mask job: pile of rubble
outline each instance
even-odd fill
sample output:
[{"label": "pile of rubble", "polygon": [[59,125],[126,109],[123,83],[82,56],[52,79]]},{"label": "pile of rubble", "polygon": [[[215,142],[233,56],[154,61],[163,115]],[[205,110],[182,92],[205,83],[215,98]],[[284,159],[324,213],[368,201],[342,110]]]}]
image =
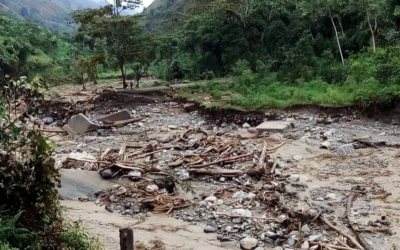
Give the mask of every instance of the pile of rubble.
[{"label": "pile of rubble", "polygon": [[[239,246],[243,249],[263,249],[268,246],[278,249],[369,249],[362,239],[369,232],[382,232],[390,234],[390,223],[384,217],[365,223],[355,221],[365,212],[357,207],[352,207],[352,203],[357,196],[372,195],[376,198],[389,195],[384,189],[361,183],[353,183],[353,189],[333,190],[319,188],[311,191],[307,199],[300,193],[308,188],[308,176],[291,171],[308,156],[296,154],[289,159],[274,153],[283,146],[291,144],[292,140],[299,140],[307,145],[316,143],[328,153],[316,155],[310,150],[313,158],[353,156],[358,148],[382,146],[365,138],[354,139],[337,133],[335,129],[327,129],[323,126],[336,121],[327,118],[299,117],[287,116],[278,121],[266,121],[254,127],[250,125],[259,121],[255,119],[240,126],[220,122],[219,126],[205,122],[198,114],[193,104],[183,106],[173,102],[135,107],[131,110],[127,108],[99,118],[96,114],[79,114],[71,117],[63,128],[69,135],[70,140],[77,144],[77,151],[67,154],[62,161],[62,168],[80,168],[99,172],[103,179],[119,181],[111,188],[97,192],[94,201],[109,211],[127,216],[143,217],[156,213],[164,213],[175,218],[204,226],[204,233],[215,233],[222,246]],[[81,150],[81,143],[92,145],[92,141],[113,141],[112,145],[94,153]],[[347,208],[341,218],[334,212],[333,205]],[[299,125],[296,121],[303,120],[317,123],[312,126],[307,123]],[[332,169],[345,169],[340,163],[332,164]],[[131,134],[142,133],[147,136],[132,139]],[[376,165],[390,164],[377,158]],[[176,114],[187,111],[183,116]]]}]

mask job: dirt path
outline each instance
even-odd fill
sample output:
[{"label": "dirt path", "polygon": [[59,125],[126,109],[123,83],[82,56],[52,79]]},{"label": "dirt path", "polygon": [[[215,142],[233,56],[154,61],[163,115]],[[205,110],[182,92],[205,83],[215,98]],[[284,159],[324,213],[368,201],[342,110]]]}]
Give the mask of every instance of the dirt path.
[{"label": "dirt path", "polygon": [[[96,205],[92,202],[66,201],[60,202],[66,209],[66,213],[69,218],[73,220],[82,220],[83,224],[95,235],[101,240],[107,250],[114,250],[119,249],[119,228],[130,227],[134,228],[134,234],[136,249],[141,250],[172,250],[176,249],[183,250],[217,250],[221,249],[220,242],[216,239],[214,234],[204,234],[201,227],[177,220],[173,218],[166,217],[165,215],[151,215],[150,217],[141,217],[141,219],[130,218],[117,214],[108,213],[104,208]],[[155,248],[146,248],[142,246],[153,240],[162,241],[162,245]],[[160,247],[164,245],[165,248]]]}]

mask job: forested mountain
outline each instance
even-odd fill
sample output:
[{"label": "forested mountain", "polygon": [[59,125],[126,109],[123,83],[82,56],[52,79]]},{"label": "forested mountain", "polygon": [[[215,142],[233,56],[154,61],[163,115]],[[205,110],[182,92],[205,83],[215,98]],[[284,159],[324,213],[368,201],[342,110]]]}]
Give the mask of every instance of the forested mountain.
[{"label": "forested mountain", "polygon": [[185,0],[155,0],[143,11],[147,14],[146,21],[146,27],[149,31],[154,33],[159,32],[174,32],[182,26],[183,22],[183,14],[190,3]]},{"label": "forested mountain", "polygon": [[20,20],[29,20],[48,28],[53,31],[63,32],[66,31],[73,31],[72,26],[68,22],[71,12],[78,9],[90,8],[94,8],[106,2],[101,2],[97,0],[21,0],[0,0],[0,14],[4,14]]}]

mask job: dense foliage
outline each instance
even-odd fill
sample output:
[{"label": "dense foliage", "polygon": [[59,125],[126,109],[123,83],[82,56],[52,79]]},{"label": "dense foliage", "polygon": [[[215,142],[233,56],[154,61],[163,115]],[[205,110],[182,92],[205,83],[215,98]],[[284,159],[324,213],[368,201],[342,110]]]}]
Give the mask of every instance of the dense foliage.
[{"label": "dense foliage", "polygon": [[[197,79],[207,79],[206,75],[215,75],[219,77],[234,76],[233,83],[226,89],[226,84],[204,87],[203,90],[212,91],[216,97],[225,95],[230,105],[246,108],[256,108],[264,106],[283,106],[298,103],[356,104],[365,105],[394,103],[398,92],[399,76],[398,65],[400,58],[398,3],[394,0],[379,1],[375,0],[352,1],[336,0],[291,1],[261,0],[198,0],[192,1],[178,0],[169,5],[156,0],[148,10],[148,28],[155,23],[153,19],[175,8],[179,4],[183,5],[181,14],[169,15],[170,25],[180,25],[180,29],[169,28],[170,45],[168,51],[175,51],[168,62],[161,64],[159,59],[154,65],[154,72],[163,78],[162,69],[169,67],[186,78]],[[158,58],[162,58],[162,50]]]}]

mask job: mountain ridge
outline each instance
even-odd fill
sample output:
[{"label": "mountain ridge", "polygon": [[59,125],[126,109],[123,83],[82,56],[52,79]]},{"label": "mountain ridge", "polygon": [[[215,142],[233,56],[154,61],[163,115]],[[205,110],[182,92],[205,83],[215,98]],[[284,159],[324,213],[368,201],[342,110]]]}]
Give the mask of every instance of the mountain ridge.
[{"label": "mountain ridge", "polygon": [[72,32],[74,29],[73,25],[69,24],[70,13],[75,10],[89,8],[93,8],[101,6],[100,2],[93,0],[88,0],[84,1],[78,0],[0,0],[0,14],[3,14],[19,20],[27,20],[32,21],[53,31],[60,32]]}]

